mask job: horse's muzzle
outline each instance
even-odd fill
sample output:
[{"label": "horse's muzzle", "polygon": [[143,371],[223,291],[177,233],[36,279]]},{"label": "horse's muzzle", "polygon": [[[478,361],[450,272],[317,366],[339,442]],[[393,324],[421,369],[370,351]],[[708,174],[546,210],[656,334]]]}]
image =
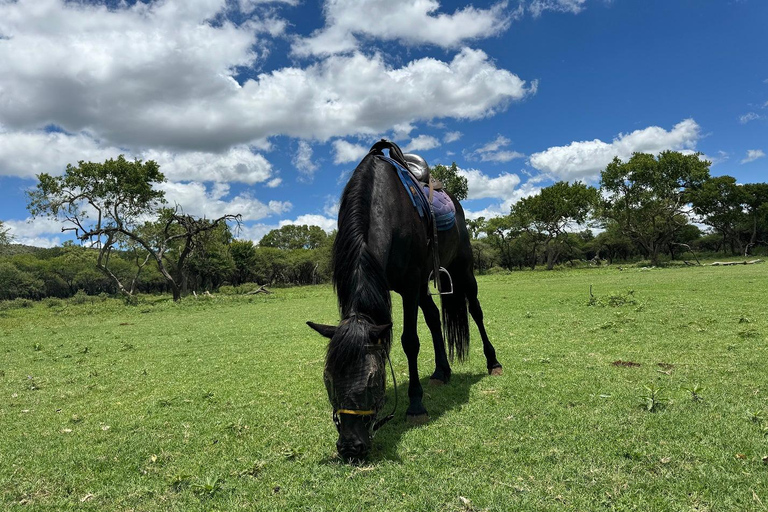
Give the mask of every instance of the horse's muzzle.
[{"label": "horse's muzzle", "polygon": [[340,438],[336,444],[338,452],[342,458],[348,461],[361,460],[367,456],[370,449],[370,443],[359,439],[346,440],[342,441]]}]

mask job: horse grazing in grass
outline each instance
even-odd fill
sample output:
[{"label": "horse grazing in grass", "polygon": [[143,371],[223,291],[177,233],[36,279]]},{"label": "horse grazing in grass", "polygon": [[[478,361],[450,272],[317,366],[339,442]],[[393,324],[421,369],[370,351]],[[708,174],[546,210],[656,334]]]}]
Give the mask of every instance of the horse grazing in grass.
[{"label": "horse grazing in grass", "polygon": [[[438,383],[447,383],[452,375],[441,329],[440,313],[429,292],[428,282],[433,268],[433,246],[427,221],[420,216],[391,159],[385,157],[381,148],[388,149],[391,157],[403,156],[395,144],[383,141],[376,144],[356,168],[343,192],[339,209],[338,230],[332,254],[333,281],[342,318],[337,327],[306,322],[311,327],[330,340],[325,361],[324,380],[333,409],[333,418],[339,433],[337,448],[344,459],[363,459],[370,449],[373,433],[393,415],[377,420],[384,401],[386,374],[392,336],[391,289],[402,295],[403,329],[401,342],[409,364],[409,377],[407,419],[424,422],[428,417],[422,401],[423,391],[419,378],[417,362],[420,346],[417,330],[418,308],[422,309],[434,346],[436,367],[430,379]],[[441,296],[443,321],[451,357],[456,354],[461,361],[466,357],[469,343],[468,309],[480,332],[489,373],[501,374],[501,367],[483,324],[483,314],[477,296],[478,288],[473,273],[473,257],[463,211],[459,203],[451,198],[455,208],[455,222],[450,229],[440,232],[437,241],[440,265],[446,268],[452,279],[453,293]],[[440,273],[446,286],[449,278]]]}]

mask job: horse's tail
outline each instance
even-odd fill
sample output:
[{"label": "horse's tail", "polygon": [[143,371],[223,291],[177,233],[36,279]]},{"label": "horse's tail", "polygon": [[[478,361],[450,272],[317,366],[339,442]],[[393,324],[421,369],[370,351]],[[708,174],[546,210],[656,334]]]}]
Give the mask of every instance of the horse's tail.
[{"label": "horse's tail", "polygon": [[[453,281],[453,294],[441,295],[442,318],[444,333],[448,343],[450,360],[453,360],[454,354],[458,357],[459,361],[464,361],[467,357],[469,353],[469,328],[466,290],[458,276],[454,276]],[[443,289],[447,289],[450,285],[445,275],[441,276],[443,280]]]}]

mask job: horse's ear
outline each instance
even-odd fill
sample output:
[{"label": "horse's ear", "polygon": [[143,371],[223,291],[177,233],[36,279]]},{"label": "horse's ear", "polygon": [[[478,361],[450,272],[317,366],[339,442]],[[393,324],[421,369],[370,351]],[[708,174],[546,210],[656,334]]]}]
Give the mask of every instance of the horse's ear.
[{"label": "horse's ear", "polygon": [[307,320],[306,324],[313,329],[323,336],[329,339],[333,337],[337,329],[337,326],[318,324]]},{"label": "horse's ear", "polygon": [[375,340],[382,338],[383,334],[392,328],[393,323],[386,323],[388,324],[378,325],[372,326],[371,331],[371,338]]}]

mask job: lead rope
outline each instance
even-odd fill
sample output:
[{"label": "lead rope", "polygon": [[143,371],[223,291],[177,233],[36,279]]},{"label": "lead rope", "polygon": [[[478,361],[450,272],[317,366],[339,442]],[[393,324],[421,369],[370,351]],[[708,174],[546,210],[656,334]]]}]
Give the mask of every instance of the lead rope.
[{"label": "lead rope", "polygon": [[389,353],[390,352],[386,351],[386,355],[390,368],[393,381],[394,390],[395,396],[395,402],[394,407],[391,413],[385,417],[377,421],[376,422],[373,427],[373,434],[380,428],[388,422],[394,418],[397,409],[398,401],[397,385],[395,376]]}]

